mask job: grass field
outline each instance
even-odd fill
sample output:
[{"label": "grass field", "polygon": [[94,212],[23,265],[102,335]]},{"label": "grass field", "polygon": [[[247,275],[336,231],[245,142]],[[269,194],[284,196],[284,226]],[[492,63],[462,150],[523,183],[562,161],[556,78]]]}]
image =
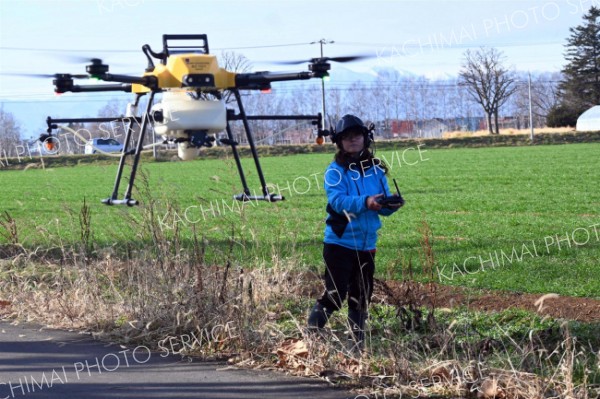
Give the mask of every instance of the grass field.
[{"label": "grass field", "polygon": [[[382,276],[400,278],[410,259],[418,278],[421,267],[421,243],[423,222],[431,228],[435,261],[434,279],[440,283],[538,293],[554,292],[559,294],[600,298],[600,144],[570,144],[572,145],[434,150],[399,149],[377,153],[390,163],[390,176],[397,179],[407,203],[397,214],[385,220],[380,235],[377,272]],[[268,263],[272,256],[296,258],[304,267],[316,270],[322,269],[320,254],[326,201],[323,189],[323,172],[333,154],[307,154],[282,157],[261,158],[266,178],[287,200],[280,203],[251,203],[241,207],[230,198],[241,190],[233,159],[146,163],[143,167],[150,193],[138,193],[136,197],[146,205],[136,208],[106,207],[99,202],[112,191],[116,165],[91,165],[41,170],[0,171],[2,220],[6,220],[5,210],[14,219],[18,228],[18,241],[29,248],[75,245],[81,241],[80,212],[84,199],[90,207],[92,243],[99,257],[111,247],[116,251],[153,245],[148,223],[143,220],[150,215],[167,239],[191,240],[194,232],[208,241],[208,258],[216,262],[231,251],[237,265],[255,264],[257,259]],[[244,161],[251,187],[259,189],[251,160]],[[0,243],[11,241],[5,233]],[[148,204],[154,204],[151,215]]]},{"label": "grass field", "polygon": [[[311,154],[261,158],[272,191],[287,196],[284,202],[239,204],[231,199],[241,187],[233,159],[183,162],[145,162],[134,197],[143,203],[135,208],[107,207],[99,202],[110,194],[117,166],[101,163],[49,169],[0,170],[0,319],[34,321],[46,326],[92,330],[98,338],[125,345],[144,345],[157,351],[167,338],[183,356],[227,359],[236,366],[277,368],[300,375],[320,376],[333,369],[345,377],[330,382],[352,386],[360,396],[445,398],[468,397],[541,398],[593,398],[600,396],[600,344],[597,319],[580,319],[585,311],[578,304],[595,306],[589,299],[560,298],[567,316],[547,317],[544,312],[520,309],[517,298],[531,303],[546,299],[545,309],[558,307],[553,295],[491,295],[483,305],[502,303],[500,308],[478,307],[474,303],[483,297],[477,289],[464,290],[466,301],[441,300],[445,287],[426,285],[419,292],[417,280],[453,285],[600,298],[600,144],[440,149],[399,148],[379,152],[403,191],[407,206],[385,220],[379,240],[378,277],[404,279],[401,283],[378,283],[366,328],[366,352],[356,355],[344,311],[336,312],[317,337],[305,329],[307,314],[320,288],[314,271],[322,272],[321,247],[326,204],[322,175],[333,154]],[[239,333],[227,339],[208,334],[229,325]],[[243,160],[252,187],[258,187],[251,159]],[[203,330],[206,339],[183,345]],[[428,293],[433,301],[419,304]]]}]

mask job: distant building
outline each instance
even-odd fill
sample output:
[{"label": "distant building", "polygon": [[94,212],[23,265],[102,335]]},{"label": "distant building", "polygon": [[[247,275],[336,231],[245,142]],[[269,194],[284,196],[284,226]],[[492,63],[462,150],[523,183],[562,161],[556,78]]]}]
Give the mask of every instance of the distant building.
[{"label": "distant building", "polygon": [[576,125],[576,131],[600,131],[600,104],[589,109],[582,114],[578,119]]},{"label": "distant building", "polygon": [[481,130],[486,128],[486,122],[484,117],[462,117],[460,118],[447,118],[449,119],[436,118],[424,120],[389,120],[385,122],[389,129],[389,134],[384,134],[385,137],[394,138],[410,138],[414,137],[425,138],[441,138],[444,133],[452,131],[474,131]]},{"label": "distant building", "polygon": [[414,121],[408,120],[392,120],[391,123],[391,132],[393,137],[404,137],[402,136],[409,137],[413,134],[414,130]]},{"label": "distant building", "polygon": [[450,120],[453,125],[452,131],[474,131],[481,130],[485,129],[485,118],[481,117],[459,117],[455,118],[451,118]]}]

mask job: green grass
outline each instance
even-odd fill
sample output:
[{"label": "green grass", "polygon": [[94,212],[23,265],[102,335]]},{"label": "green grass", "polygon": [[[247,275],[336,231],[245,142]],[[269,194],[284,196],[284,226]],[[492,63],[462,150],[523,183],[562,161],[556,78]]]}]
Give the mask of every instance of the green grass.
[{"label": "green grass", "polygon": [[[418,274],[420,270],[420,226],[425,220],[432,229],[437,281],[448,284],[538,293],[554,292],[559,294],[600,298],[600,243],[592,226],[600,223],[600,144],[548,146],[426,150],[420,157],[417,151],[408,151],[402,163],[402,148],[378,152],[389,160],[399,155],[391,166],[390,176],[397,179],[407,203],[397,214],[383,220],[377,261],[379,272],[401,277],[402,258],[411,259]],[[269,261],[272,255],[297,257],[308,268],[322,270],[321,249],[326,200],[322,186],[324,171],[333,154],[306,154],[262,158],[262,165],[268,182],[283,188],[290,184],[292,191],[283,190],[285,202],[245,204],[242,212],[231,196],[242,191],[233,159],[184,162],[145,163],[142,170],[148,175],[152,198],[157,201],[157,216],[168,238],[178,229],[184,239],[191,239],[193,230],[208,240],[208,255],[214,262],[225,256],[231,244],[236,264],[251,265],[257,259]],[[148,233],[140,222],[144,208],[106,207],[99,202],[111,193],[117,162],[113,165],[92,165],[42,170],[0,171],[1,197],[0,211],[7,211],[18,223],[20,240],[28,248],[70,245],[78,242],[80,234],[78,214],[85,198],[91,206],[93,238],[96,248],[131,246],[136,249],[150,244],[141,241]],[[250,186],[259,189],[251,160],[243,159]],[[485,261],[491,256],[494,264],[485,263],[485,271],[481,270],[479,256]],[[564,240],[567,233],[571,238],[556,246],[557,236]],[[572,242],[573,231],[577,242],[588,242],[579,246]],[[147,204],[149,199],[136,196]],[[600,234],[600,225],[594,228]]]}]

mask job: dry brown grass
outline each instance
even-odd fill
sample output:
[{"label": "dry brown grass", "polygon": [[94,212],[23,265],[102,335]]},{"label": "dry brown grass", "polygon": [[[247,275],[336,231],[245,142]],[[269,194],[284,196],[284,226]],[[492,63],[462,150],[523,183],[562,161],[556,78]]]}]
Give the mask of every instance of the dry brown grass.
[{"label": "dry brown grass", "polygon": [[[489,132],[486,130],[480,130],[472,132],[458,131],[447,132],[443,133],[442,138],[445,139],[454,138],[469,137],[490,136]],[[545,127],[543,128],[538,128],[534,129],[534,133],[549,133],[554,134],[567,133],[571,133],[576,132],[574,128],[567,127],[563,128],[551,128]],[[530,135],[530,129],[517,129],[509,128],[507,129],[500,129],[500,135]]]},{"label": "dry brown grass", "polygon": [[[135,222],[144,239],[154,245],[119,256],[109,250],[94,250],[85,206],[80,210],[81,246],[56,248],[61,257],[45,256],[42,251],[18,250],[0,260],[0,312],[7,318],[32,321],[55,327],[86,329],[99,338],[131,345],[141,344],[176,355],[206,358],[228,358],[235,367],[281,368],[298,375],[317,376],[336,384],[347,384],[362,393],[418,397],[462,397],[484,399],[538,399],[550,397],[565,399],[592,399],[594,394],[585,383],[589,371],[584,372],[583,383],[576,373],[595,356],[563,326],[562,339],[551,346],[541,338],[541,332],[532,330],[527,338],[517,342],[510,335],[499,341],[488,338],[468,341],[464,338],[478,332],[457,329],[455,321],[445,324],[432,317],[434,308],[423,309],[393,301],[379,305],[379,320],[371,319],[365,351],[360,356],[349,343],[349,330],[344,313],[336,312],[323,334],[310,334],[305,327],[307,312],[313,299],[306,289],[308,275],[294,256],[283,259],[274,249],[270,261],[249,260],[241,264],[231,254],[237,238],[232,228],[229,249],[221,254],[219,264],[207,263],[205,256],[209,242],[195,235],[192,243],[185,245],[175,231],[165,235],[157,225],[152,201],[147,198],[144,218]],[[422,232],[423,262],[433,267],[432,230],[424,222]],[[405,276],[410,287],[412,275]]]},{"label": "dry brown grass", "polygon": [[[586,361],[585,349],[565,328],[562,341],[548,349],[533,330],[530,339],[518,342],[507,339],[508,345],[492,341],[460,342],[464,333],[449,325],[427,323],[427,310],[413,313],[412,317],[421,319],[421,323],[408,323],[400,334],[397,329],[387,328],[369,332],[366,350],[360,357],[349,345],[345,314],[335,313],[328,328],[319,336],[310,335],[305,328],[305,311],[292,311],[289,306],[303,306],[311,300],[305,296],[305,274],[299,272],[295,261],[273,258],[271,264],[254,265],[250,270],[234,264],[210,265],[183,256],[168,265],[162,265],[151,252],[128,259],[115,259],[110,256],[83,264],[73,255],[70,263],[42,262],[23,253],[0,262],[0,297],[10,303],[10,318],[33,321],[55,327],[85,329],[92,332],[98,338],[131,345],[143,345],[164,351],[171,339],[176,345],[171,354],[209,358],[229,358],[232,366],[257,368],[280,368],[297,375],[319,377],[336,384],[348,384],[360,393],[430,397],[458,397],[496,399],[536,399],[545,397],[583,399],[592,398],[581,382],[577,383],[574,376],[577,365]],[[229,335],[221,328],[215,337],[206,333],[225,324],[236,330]],[[183,336],[201,337],[204,331],[205,338],[186,346],[181,344]],[[545,370],[542,376],[528,370]]]}]

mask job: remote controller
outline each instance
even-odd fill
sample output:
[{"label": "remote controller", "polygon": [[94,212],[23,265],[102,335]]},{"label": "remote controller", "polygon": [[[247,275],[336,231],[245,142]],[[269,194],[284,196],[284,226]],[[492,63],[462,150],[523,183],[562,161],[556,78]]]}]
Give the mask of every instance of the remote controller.
[{"label": "remote controller", "polygon": [[405,202],[401,195],[399,188],[395,179],[393,180],[397,193],[390,196],[385,196],[385,188],[381,182],[384,196],[377,199],[377,202],[382,205],[383,208],[390,208],[391,206],[395,206],[399,205],[401,208]]}]

